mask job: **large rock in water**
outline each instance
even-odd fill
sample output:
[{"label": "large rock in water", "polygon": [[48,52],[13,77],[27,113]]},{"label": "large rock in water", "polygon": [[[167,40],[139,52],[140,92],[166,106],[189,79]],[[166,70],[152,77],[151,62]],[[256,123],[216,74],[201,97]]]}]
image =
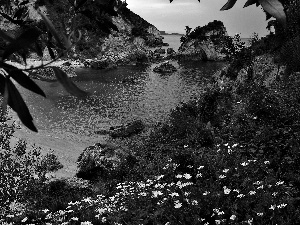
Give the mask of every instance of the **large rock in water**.
[{"label": "large rock in water", "polygon": [[80,155],[77,161],[78,167],[78,171],[76,175],[79,179],[80,178],[87,180],[96,181],[102,179],[108,179],[113,177],[122,170],[121,166],[127,163],[131,164],[136,161],[135,157],[127,150],[119,145],[108,143],[97,143],[93,145],[86,148]]},{"label": "large rock in water", "polygon": [[225,38],[228,36],[226,29],[221,21],[216,21],[216,20],[203,27],[198,27],[188,35],[183,38],[183,42],[180,47],[177,54],[177,59],[188,60],[192,60],[215,61],[220,61],[225,60],[226,55],[221,52],[225,46],[224,44],[228,39]]},{"label": "large rock in water", "polygon": [[172,73],[176,71],[177,71],[176,67],[171,64],[172,63],[167,62],[160,64],[161,65],[155,67],[153,70],[154,72],[161,73]]},{"label": "large rock in water", "polygon": [[129,137],[135,134],[137,134],[143,130],[144,130],[145,126],[143,122],[141,120],[137,120],[135,121],[134,121],[124,125],[116,127],[111,127],[110,130],[110,136],[113,138],[122,138]]}]

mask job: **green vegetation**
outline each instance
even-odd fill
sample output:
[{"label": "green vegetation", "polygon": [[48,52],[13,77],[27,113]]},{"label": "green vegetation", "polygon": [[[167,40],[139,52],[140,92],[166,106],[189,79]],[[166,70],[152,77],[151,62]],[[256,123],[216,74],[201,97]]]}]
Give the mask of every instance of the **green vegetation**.
[{"label": "green vegetation", "polygon": [[[254,34],[250,48],[243,47],[239,37],[226,48],[231,64],[227,71],[216,76],[199,99],[183,104],[172,111],[167,122],[155,128],[148,137],[141,137],[130,140],[128,144],[134,153],[137,160],[120,166],[109,180],[92,183],[99,190],[92,190],[89,185],[73,186],[66,181],[50,181],[45,178],[46,173],[61,167],[54,155],[48,155],[45,159],[40,158],[38,151],[28,152],[24,143],[20,142],[12,149],[9,144],[14,128],[4,121],[1,125],[1,179],[0,200],[5,207],[1,210],[0,221],[4,224],[167,224],[288,224],[300,224],[299,194],[300,190],[300,105],[299,92],[300,82],[297,63],[299,52],[297,34],[275,48],[270,43],[280,40],[271,35],[267,38],[259,41]],[[23,75],[20,70],[10,67],[4,61],[0,64],[10,76],[3,74],[0,89],[6,102],[17,112],[25,124],[28,124],[23,102],[18,95],[13,95],[15,89],[9,78]],[[15,49],[11,47],[5,50],[4,57],[28,47],[38,39],[24,34],[11,43],[24,44],[25,47]],[[263,0],[259,2],[268,13],[277,18],[280,23],[287,23],[287,30],[291,26],[288,13],[286,22],[280,10],[272,11],[264,3],[278,3],[278,1]],[[269,68],[271,62],[264,64],[263,57],[267,58],[278,57],[278,73],[281,66],[287,66],[285,74],[277,73]],[[58,46],[68,46],[68,40],[63,44],[45,15],[45,21]],[[19,81],[27,87],[41,94],[41,91],[28,80]],[[222,9],[227,9],[233,6],[237,0],[230,0]],[[57,72],[57,76],[66,84],[66,79],[62,77],[61,72]],[[68,82],[66,88],[74,92],[74,87]],[[246,5],[257,3],[259,1],[248,1]],[[297,4],[293,1],[281,1],[287,4],[292,2]],[[247,75],[243,79],[243,69]],[[19,103],[24,107],[18,108]],[[197,32],[202,33],[200,27]]]}]

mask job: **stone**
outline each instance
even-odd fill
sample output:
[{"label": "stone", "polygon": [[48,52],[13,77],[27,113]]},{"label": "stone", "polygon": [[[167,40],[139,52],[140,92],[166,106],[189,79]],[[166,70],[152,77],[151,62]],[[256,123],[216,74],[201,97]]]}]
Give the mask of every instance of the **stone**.
[{"label": "stone", "polygon": [[176,71],[177,71],[176,67],[172,65],[172,64],[167,61],[168,62],[165,62],[154,68],[153,71],[159,73],[172,73]]},{"label": "stone", "polygon": [[132,122],[131,122],[127,124],[115,127],[111,127],[110,130],[110,136],[113,138],[122,138],[129,137],[131,136],[139,133],[145,129],[145,125],[141,120],[137,120]]},{"label": "stone", "polygon": [[166,50],[161,48],[157,49],[155,49],[154,52],[154,54],[165,54],[166,52]]},{"label": "stone", "polygon": [[171,54],[175,54],[176,53],[173,48],[168,48],[167,50],[167,54],[170,55]]},{"label": "stone", "polygon": [[113,143],[97,143],[84,149],[80,155],[77,161],[78,169],[76,176],[85,180],[96,181],[101,179],[104,180],[112,178],[115,178],[114,175],[118,170],[122,164],[127,162],[127,160],[131,160],[131,164],[133,162],[135,157],[125,148]]}]

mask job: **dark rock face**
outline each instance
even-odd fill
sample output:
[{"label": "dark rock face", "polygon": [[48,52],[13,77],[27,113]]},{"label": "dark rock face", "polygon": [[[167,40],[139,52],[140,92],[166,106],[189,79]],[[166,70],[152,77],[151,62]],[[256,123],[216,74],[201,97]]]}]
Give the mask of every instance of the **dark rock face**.
[{"label": "dark rock face", "polygon": [[97,143],[88,147],[82,152],[77,161],[78,165],[78,171],[76,175],[79,178],[92,181],[96,181],[102,179],[109,179],[113,177],[120,169],[122,165],[127,163],[127,159],[128,160],[135,158],[129,151],[122,147],[115,144],[109,143]]},{"label": "dark rock face", "polygon": [[161,64],[160,65],[155,67],[153,70],[154,72],[161,73],[171,73],[177,71],[176,67],[169,63],[170,62],[166,62]]}]

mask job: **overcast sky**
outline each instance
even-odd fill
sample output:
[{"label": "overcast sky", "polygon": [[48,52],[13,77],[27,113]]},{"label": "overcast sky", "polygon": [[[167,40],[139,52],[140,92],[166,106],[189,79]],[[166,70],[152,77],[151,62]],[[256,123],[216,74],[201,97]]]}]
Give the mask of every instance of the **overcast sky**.
[{"label": "overcast sky", "polygon": [[127,0],[128,8],[152,24],[156,26],[159,30],[169,32],[185,33],[184,29],[187,25],[194,29],[195,27],[204,25],[213,20],[220,20],[224,23],[229,35],[233,35],[237,33],[240,33],[242,37],[249,37],[255,32],[262,36],[263,36],[269,33],[266,29],[267,23],[265,20],[265,15],[261,8],[253,5],[243,9],[243,6],[247,0],[239,0],[232,9],[225,11],[220,11],[220,9],[228,0],[201,0],[201,4],[196,0],[175,0],[171,3],[167,0]]}]

